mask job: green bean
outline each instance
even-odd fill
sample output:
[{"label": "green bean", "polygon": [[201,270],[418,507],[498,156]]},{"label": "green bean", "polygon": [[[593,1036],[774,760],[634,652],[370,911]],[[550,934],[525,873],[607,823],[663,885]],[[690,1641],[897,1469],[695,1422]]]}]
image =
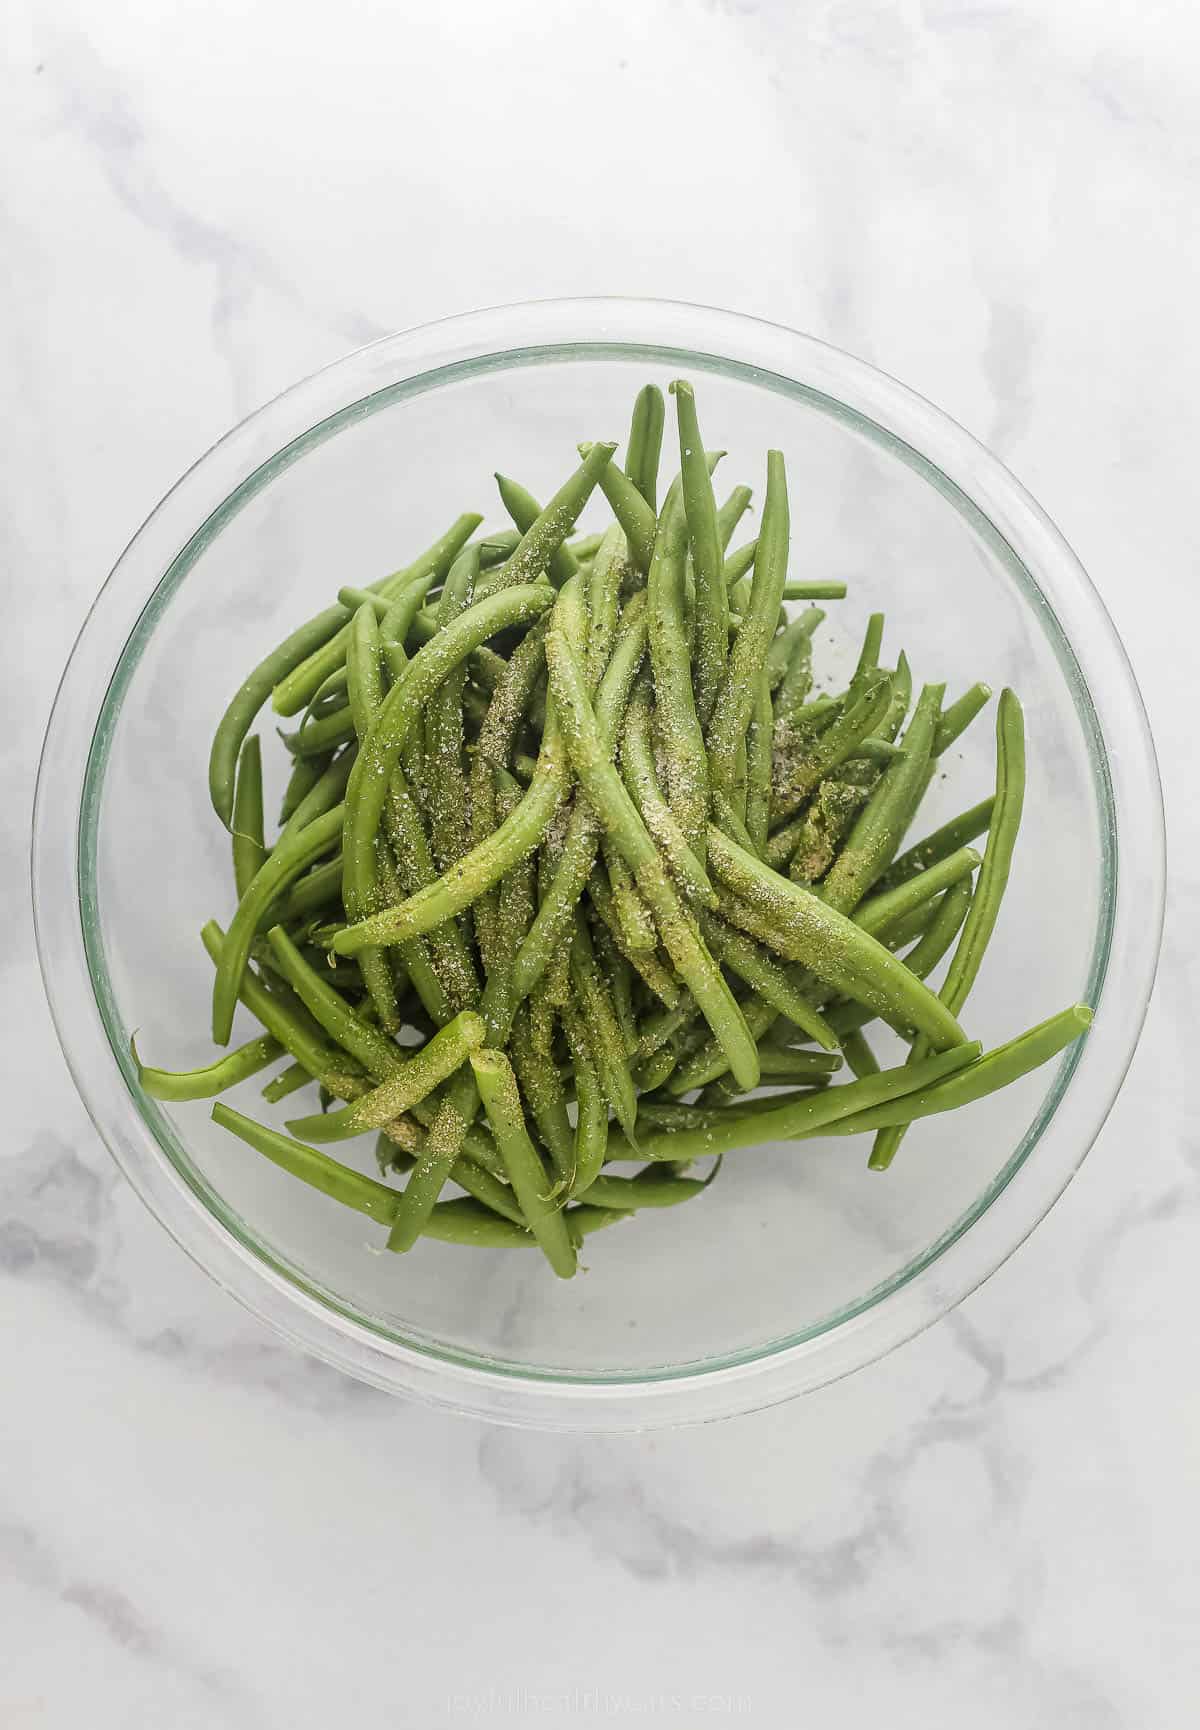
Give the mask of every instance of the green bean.
[{"label": "green bean", "polygon": [[904,1128],[919,1118],[959,1108],[1006,1087],[1044,1064],[1086,1032],[1093,1020],[1093,1010],[1080,1003],[1054,1015],[1018,1037],[986,1053],[963,1070],[937,1084],[926,1084],[900,1098],[857,1111],[831,1126],[822,1133],[848,1134]]},{"label": "green bean", "polygon": [[[468,791],[463,759],[466,744],[463,699],[467,669],[465,661],[455,668],[432,696],[425,726],[425,756],[431,791],[430,836],[434,858],[442,871],[448,870],[468,849]],[[478,547],[467,548],[452,568],[438,609],[439,621],[445,626],[469,607],[479,570]]]},{"label": "green bean", "polygon": [[[515,529],[510,530],[497,530],[490,533],[479,543],[480,563],[482,569],[490,569],[504,562],[514,552],[520,541],[520,532]],[[574,549],[577,559],[584,556],[578,546]]]},{"label": "green bean", "polygon": [[[349,1083],[349,1093],[358,1091],[357,1067],[347,1061],[343,1052],[327,1044],[319,1027],[290,990],[269,988],[248,968],[242,973],[238,994],[240,1000],[271,1036],[331,1091],[340,1091]],[[210,921],[202,928],[201,939],[212,962],[219,965],[227,939],[216,921]]]},{"label": "green bean", "polygon": [[577,537],[574,541],[566,543],[570,548],[579,564],[582,565],[594,558],[604,535],[597,533],[591,533]]},{"label": "green bean", "polygon": [[[406,644],[409,634],[413,632],[432,579],[425,578],[407,585],[395,599],[391,600],[378,620],[382,655],[389,679],[393,683],[401,677],[408,663]],[[468,665],[474,665],[473,660],[469,659]]]},{"label": "green bean", "polygon": [[264,820],[261,751],[259,737],[255,734],[247,737],[242,746],[237,768],[231,830],[233,866],[236,890],[240,899],[268,856],[264,843]]},{"label": "green bean", "polygon": [[893,889],[875,894],[860,903],[853,917],[853,923],[873,936],[882,938],[893,923],[926,900],[930,899],[972,872],[981,863],[979,852],[967,846]]},{"label": "green bean", "polygon": [[647,621],[658,716],[665,748],[668,804],[695,856],[704,863],[704,826],[708,808],[708,779],[703,735],[693,690],[691,657],[683,610],[687,529],[679,483],[671,487],[661,515],[647,582]]},{"label": "green bean", "polygon": [[876,888],[880,893],[894,888],[988,832],[995,801],[992,795],[959,815],[921,840],[899,857],[878,880]]},{"label": "green bean", "polygon": [[531,584],[548,566],[553,556],[563,545],[603,472],[609,467],[615,444],[592,444],[579,466],[525,530],[516,550],[507,562],[490,575],[501,589]]},{"label": "green bean", "polygon": [[802,1098],[768,1109],[740,1109],[722,1116],[719,1126],[688,1130],[675,1129],[639,1135],[636,1151],[619,1130],[609,1136],[609,1163],[633,1158],[649,1161],[676,1160],[728,1152],[743,1147],[798,1138],[807,1131],[815,1132],[870,1106],[900,1098],[964,1069],[980,1055],[978,1043],[960,1045],[911,1067],[903,1065],[842,1086],[805,1091]]},{"label": "green bean", "polygon": [[653,384],[647,384],[639,392],[635,402],[627,445],[625,473],[653,512],[656,508],[658,471],[665,420],[665,403],[661,390]]},{"label": "green bean", "polygon": [[[514,961],[514,987],[518,1001],[524,998],[542,976],[555,953],[564,951],[575,908],[590,876],[598,847],[600,826],[587,800],[577,800],[571,815],[559,865],[527,937]],[[623,611],[616,644],[596,695],[594,715],[599,736],[599,750],[609,759],[634,679],[646,647],[645,596],[641,594],[633,596]]]},{"label": "green bean", "polygon": [[853,1030],[845,1035],[842,1042],[842,1049],[848,1066],[856,1078],[860,1080],[880,1073],[880,1065],[863,1033],[859,1030]]},{"label": "green bean", "polygon": [[525,1105],[532,1117],[542,1144],[548,1151],[562,1190],[570,1188],[575,1172],[575,1136],[568,1116],[566,1093],[556,1065],[551,1058],[538,1052],[532,1043],[526,1007],[522,1007],[513,1021],[509,1047],[512,1061]]},{"label": "green bean", "polygon": [[[665,1004],[672,1005],[679,1000],[679,989],[673,977],[654,951],[629,947],[627,936],[617,914],[612,890],[604,874],[593,869],[587,885],[591,905],[617,950],[637,973],[647,988]],[[569,989],[564,986],[561,996],[564,1001]]]},{"label": "green bean", "polygon": [[754,576],[749,609],[736,638],[708,728],[711,778],[714,786],[725,792],[739,812],[744,809],[744,792],[736,787],[737,746],[745,737],[755,701],[756,679],[763,666],[776,625],[787,568],[790,530],[786,474],[781,452],[768,452],[768,483],[754,566]]},{"label": "green bean", "polygon": [[303,758],[295,759],[280,806],[279,822],[286,825],[301,802],[331,765],[333,758],[332,753],[324,757]]},{"label": "green bean", "polygon": [[661,849],[671,872],[689,898],[703,905],[715,906],[716,894],[705,870],[688,844],[686,836],[663,795],[658,780],[651,738],[649,687],[644,678],[635,689],[626,714],[621,740],[621,771],[626,786],[651,836]]},{"label": "green bean", "polygon": [[[916,945],[905,958],[905,964],[917,979],[926,979],[949,950],[961,927],[972,897],[972,883],[970,877],[962,877],[946,892],[939,903],[926,905],[916,911],[925,914],[933,904],[935,910],[926,928],[919,936]],[[828,1025],[839,1036],[855,1031],[875,1018],[875,1011],[851,1001],[834,1004],[827,1012]],[[888,936],[889,945],[895,941],[898,925]]]},{"label": "green bean", "polygon": [[307,962],[282,927],[274,926],[268,934],[268,942],[281,975],[291,987],[322,1030],[378,1082],[398,1072],[406,1063],[402,1051],[389,1036],[357,1015],[332,984]]},{"label": "green bean", "polygon": [[[773,703],[773,715],[778,722],[787,724],[802,709],[811,689],[812,677],[812,632],[806,629],[800,632],[777,688]],[[806,621],[802,618],[795,623],[803,625]],[[789,634],[785,630],[783,638]]]},{"label": "green bean", "polygon": [[134,1036],[130,1037],[130,1050],[142,1089],[153,1098],[175,1102],[214,1097],[262,1070],[284,1053],[284,1046],[269,1034],[254,1038],[209,1066],[183,1072],[166,1071],[144,1065],[140,1059]]},{"label": "green bean", "polygon": [[[495,478],[502,502],[521,534],[527,533],[541,514],[542,508],[532,494],[514,480],[497,472]],[[545,570],[555,587],[559,587],[577,571],[579,564],[565,542],[552,550],[546,561]]]},{"label": "green bean", "polygon": [[836,1053],[814,1052],[787,1047],[772,1047],[767,1040],[760,1047],[760,1063],[764,1086],[782,1079],[797,1081],[802,1079],[815,1085],[822,1085],[842,1067],[842,1057]]},{"label": "green bean", "polygon": [[959,1044],[965,1036],[947,1007],[877,941],[825,901],[776,874],[711,824],[709,838],[714,871],[720,880],[778,927],[771,946],[806,965],[822,982],[915,1025],[928,1034],[936,1050]]},{"label": "green bean", "polygon": [[347,704],[316,720],[307,721],[292,734],[281,732],[279,736],[292,756],[299,758],[320,756],[355,738],[353,712]]},{"label": "green bean", "polygon": [[576,1272],[576,1253],[564,1215],[550,1198],[551,1185],[548,1173],[527,1132],[512,1067],[502,1052],[490,1048],[471,1052],[471,1064],[478,1090],[511,1184],[526,1219],[554,1272],[560,1277],[569,1278]]},{"label": "green bean", "polygon": [[[600,474],[599,484],[626,539],[633,567],[644,576],[649,572],[658,525],[654,508],[643,496],[635,483],[611,460]],[[581,450],[590,452],[591,447],[581,446]]]},{"label": "green bean", "polygon": [[[329,609],[324,619],[340,611],[342,622],[338,630],[313,641],[312,651],[301,658],[285,657],[276,671],[274,687],[270,694],[275,712],[282,716],[294,715],[302,710],[326,677],[344,661],[349,632],[348,609]],[[394,599],[405,588],[428,577],[434,581],[445,574],[482,519],[478,514],[468,513],[459,517],[446,533],[411,564],[372,585],[373,591]]]},{"label": "green bean", "polygon": [[792,983],[786,971],[778,967],[767,952],[750,938],[716,915],[706,914],[701,917],[702,930],[712,952],[743,980],[778,1013],[803,1030],[805,1034],[828,1050],[836,1049],[838,1042],[836,1034],[818,1011]]},{"label": "green bean", "polygon": [[[471,650],[507,626],[530,622],[544,612],[553,592],[544,585],[516,585],[476,603],[446,627],[417,653],[386,697],[359,752],[347,788],[343,894],[349,916],[360,928],[376,899],[375,841],[391,777],[405,742],[433,692]],[[350,946],[339,953],[363,953],[372,940],[359,943],[350,936]]]},{"label": "green bean", "polygon": [[241,980],[259,922],[289,884],[335,843],[342,829],[345,806],[339,805],[287,839],[282,838],[242,896],[225,940],[214,980],[213,1007],[213,1039],[220,1046],[228,1043]]},{"label": "green bean", "polygon": [[361,743],[383,699],[383,681],[379,625],[372,607],[363,604],[353,615],[347,648],[347,665],[349,705],[355,733]]},{"label": "green bean", "polygon": [[[378,848],[376,862],[382,888],[386,886],[388,903],[393,906],[403,905],[405,899],[437,881],[436,867],[417,804],[407,784],[399,764],[393,769],[383,821],[397,867],[394,884],[386,882],[387,848]],[[429,931],[425,942],[429,960],[448,1001],[456,1010],[474,1006],[478,998],[478,980],[466,940],[455,919],[448,919]],[[402,960],[407,954],[412,938],[405,938],[399,946]]]},{"label": "green bean", "polygon": [[694,703],[700,730],[709,722],[728,664],[729,611],[724,579],[724,563],[715,502],[691,384],[678,379],[669,387],[676,403],[681,467],[681,492],[695,587],[695,647],[693,659]]},{"label": "green bean", "polygon": [[892,676],[892,698],[889,710],[879,725],[879,733],[881,740],[890,744],[894,743],[907,716],[912,694],[911,670],[906,654],[902,651],[898,658],[896,670]]},{"label": "green bean", "polygon": [[616,640],[622,584],[630,568],[627,544],[619,525],[614,524],[602,539],[594,560],[588,586],[588,611],[590,619],[586,650],[586,664],[589,690],[594,693],[607,666]]},{"label": "green bean", "polygon": [[[403,1194],[338,1162],[324,1152],[272,1130],[219,1103],[213,1106],[213,1119],[283,1169],[333,1199],[386,1225],[392,1223]],[[425,1225],[427,1235],[444,1241],[493,1247],[514,1247],[534,1243],[532,1236],[520,1225],[501,1218],[476,1201],[462,1198],[435,1207]]]},{"label": "green bean", "polygon": [[779,870],[786,862],[791,881],[804,886],[815,884],[828,871],[849,831],[879,779],[879,770],[861,758],[848,761],[840,770],[820,781],[807,807],[769,837],[765,857],[767,863]]},{"label": "green bean", "polygon": [[273,851],[277,851],[303,829],[341,803],[357,753],[357,748],[353,747],[337,755],[299,802],[275,841]]},{"label": "green bean", "polygon": [[[939,996],[954,1013],[962,1007],[974,983],[993,932],[1008,879],[1023,808],[1025,785],[1025,745],[1023,713],[1015,694],[1007,688],[1001,691],[996,720],[996,793],[988,838],[974,893]],[[888,1169],[903,1138],[903,1127],[884,1127],[878,1135],[869,1160],[870,1169]],[[917,1039],[909,1055],[912,1063],[924,1056],[923,1042]]]},{"label": "green bean", "polygon": [[346,1139],[370,1129],[377,1129],[421,1101],[459,1068],[486,1037],[482,1019],[472,1011],[461,1012],[380,1084],[340,1110],[291,1121],[287,1126],[293,1134],[322,1142]]},{"label": "green bean", "polygon": [[577,1116],[573,1152],[572,1196],[583,1192],[601,1172],[607,1155],[609,1112],[597,1064],[591,1048],[584,1019],[573,1002],[564,1008],[562,1022],[575,1073],[577,1104]]},{"label": "green bean", "polygon": [[904,733],[905,755],[888,767],[821,885],[821,897],[840,912],[850,913],[890,864],[920,797],[943,687],[927,684],[919,697],[912,720]]},{"label": "green bean", "polygon": [[557,721],[549,711],[533,782],[510,817],[454,865],[451,870],[395,906],[385,908],[350,925],[337,934],[330,946],[339,954],[359,955],[376,945],[397,944],[434,929],[470,905],[536,847],[567,789],[567,765]]},{"label": "green bean", "polygon": [[749,507],[752,499],[752,489],[743,484],[735,487],[719,508],[717,514],[718,533],[722,551],[726,550],[739,522]]},{"label": "green bean", "polygon": [[578,1004],[602,1088],[609,1105],[623,1127],[631,1130],[636,1118],[636,1094],[629,1071],[624,1040],[610,991],[596,960],[586,921],[577,915],[571,950],[571,978],[574,1000]]},{"label": "green bean", "polygon": [[791,581],[785,584],[783,598],[789,600],[804,600],[839,599],[844,598],[847,592],[847,586],[844,581],[834,580]]},{"label": "green bean", "polygon": [[659,859],[658,852],[611,760],[586,693],[584,676],[565,632],[559,628],[557,612],[546,642],[553,691],[559,701],[568,753],[590,802],[632,868],[639,887],[653,912],[668,954],[729,1057],[732,1070],[746,1087],[757,1085],[757,1053],[738,1006]]},{"label": "green bean", "polygon": [[860,685],[878,666],[884,631],[885,619],[883,613],[872,613],[869,617],[860,654],[851,685],[852,689]]},{"label": "green bean", "polygon": [[991,688],[983,683],[976,683],[958,699],[943,710],[935,732],[932,753],[935,757],[939,756],[951,746],[990,700]]},{"label": "green bean", "polygon": [[306,1067],[298,1061],[294,1061],[274,1079],[263,1087],[261,1091],[263,1099],[269,1103],[278,1103],[291,1094],[310,1084],[314,1079]]},{"label": "green bean", "polygon": [[763,855],[767,844],[771,807],[774,717],[769,687],[764,673],[760,673],[757,682],[757,695],[746,746],[746,827],[756,853]]},{"label": "green bean", "polygon": [[609,837],[605,836],[600,843],[618,929],[622,951],[630,954],[653,951],[657,946],[657,932],[650,912],[638,891],[629,868]]},{"label": "green bean", "polygon": [[223,714],[213,739],[209,762],[209,791],[214,810],[227,828],[232,820],[237,762],[245,739],[257,715],[278,681],[292,671],[345,624],[347,613],[341,606],[326,609],[292,634],[257,666],[241,686]]},{"label": "green bean", "polygon": [[732,595],[734,591],[753,568],[758,546],[758,537],[755,537],[725,559],[723,569],[723,578],[728,596]]},{"label": "green bean", "polygon": [[644,1092],[652,1092],[664,1085],[676,1068],[678,1060],[674,1052],[668,1047],[663,1047],[649,1057],[641,1061],[633,1071],[637,1087]]},{"label": "green bean", "polygon": [[807,799],[822,780],[851,758],[887,713],[892,696],[892,677],[885,672],[865,676],[855,701],[846,707],[832,724],[805,748],[797,749],[794,735],[785,721],[776,736],[776,762],[771,815],[776,822],[790,817]]},{"label": "green bean", "polygon": [[635,1210],[646,1207],[659,1208],[671,1207],[693,1199],[703,1193],[712,1181],[712,1177],[696,1179],[662,1173],[650,1165],[633,1177],[598,1176],[583,1194],[589,1203],[607,1208]]}]

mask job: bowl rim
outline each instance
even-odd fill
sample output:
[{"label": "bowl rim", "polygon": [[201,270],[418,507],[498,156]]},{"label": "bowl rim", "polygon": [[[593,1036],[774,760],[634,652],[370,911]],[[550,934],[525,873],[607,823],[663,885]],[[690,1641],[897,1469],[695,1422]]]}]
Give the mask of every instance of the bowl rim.
[{"label": "bowl rim", "polygon": [[[382,338],[288,388],[225,434],[166,494],[123,552],[84,621],[58,687],[38,767],[32,855],[35,936],[52,1019],[74,1082],[100,1135],[151,1212],[211,1277],[290,1340],[362,1380],[496,1421],[583,1430],[640,1429],[733,1415],[822,1386],[882,1356],[958,1304],[1012,1254],[1065,1188],[1102,1127],[1133,1055],[1152,989],[1164,915],[1165,849],[1161,788],[1148,721],[1131,667],[1104,605],[1060,532],[1006,467],[951,418],[890,376],[818,339],[745,315],[682,303],[613,297],[523,302],[459,315]],[[137,1090],[96,984],[98,926],[88,918],[85,836],[94,834],[103,764],[115,719],[112,697],[135,636],[144,641],[187,570],[238,507],[315,444],[388,404],[474,372],[606,355],[724,371],[801,398],[855,427],[935,487],[1009,568],[1049,639],[1075,697],[1092,759],[1106,860],[1089,999],[1099,1011],[1088,1041],[1066,1053],[1025,1137],[975,1205],[901,1271],[812,1334],[770,1342],[736,1359],[587,1379],[484,1361],[382,1333],[255,1248],[185,1173],[164,1138],[165,1118]]]}]

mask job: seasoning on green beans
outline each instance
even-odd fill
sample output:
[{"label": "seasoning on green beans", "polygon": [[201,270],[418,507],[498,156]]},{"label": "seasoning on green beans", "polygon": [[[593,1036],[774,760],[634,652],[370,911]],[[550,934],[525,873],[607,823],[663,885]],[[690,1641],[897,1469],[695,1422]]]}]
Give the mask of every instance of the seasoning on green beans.
[{"label": "seasoning on green beans", "polygon": [[[718,507],[707,411],[693,382],[661,380],[637,393],[623,454],[582,422],[557,475],[509,478],[521,459],[494,452],[505,529],[468,512],[396,570],[337,569],[311,618],[260,657],[231,695],[216,691],[208,795],[230,838],[232,899],[227,931],[210,920],[201,935],[214,967],[212,1036],[221,1050],[209,1064],[171,1072],[143,1059],[160,1034],[144,1027],[130,1044],[129,1081],[170,1111],[229,1092],[278,1065],[259,1091],[263,1112],[312,1087],[320,1092],[282,1131],[218,1102],[213,1120],[293,1178],[372,1221],[395,1255],[428,1240],[480,1249],[538,1248],[557,1277],[572,1277],[583,1237],[644,1210],[703,1204],[727,1151],[818,1137],[872,1136],[871,1168],[887,1169],[908,1127],[1018,1081],[1087,1032],[1091,1009],[1071,1005],[988,1053],[973,1041],[968,996],[984,964],[996,970],[1011,915],[1003,906],[1025,794],[1023,715],[1011,690],[997,700],[996,791],[969,807],[952,797],[952,745],[992,699],[979,677],[947,705],[939,667],[921,667],[920,617],[906,612],[905,571],[894,572],[892,623],[876,610],[847,632],[839,622],[847,585],[810,560],[795,569],[785,456],[769,449],[759,533],[729,553],[752,492],[739,482]],[[332,1159],[318,1144],[378,1132],[377,1179]],[[266,703],[296,721],[280,746],[254,722]],[[838,644],[861,643],[849,682],[835,676]],[[930,790],[960,816],[932,825],[922,815]],[[796,495],[810,512],[821,495],[795,473]],[[899,624],[909,652],[884,655]],[[908,1044],[898,1064],[878,1033]],[[715,1188],[740,1181],[731,1160]]]}]

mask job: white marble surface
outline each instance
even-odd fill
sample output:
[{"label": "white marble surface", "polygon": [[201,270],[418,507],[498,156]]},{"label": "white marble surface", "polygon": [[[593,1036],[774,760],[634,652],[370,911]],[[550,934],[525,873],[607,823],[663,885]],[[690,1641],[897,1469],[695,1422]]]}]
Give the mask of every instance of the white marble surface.
[{"label": "white marble surface", "polygon": [[[109,1730],[296,1730],[485,1722],[579,1726],[636,1718],[683,1726],[733,1719],[760,1727],[966,1725],[972,1730],[1181,1730],[1200,1685],[1200,1401],[1196,1388],[1200,1123],[1189,1094],[1200,890],[1193,767],[1200,244],[1195,229],[1200,21],[1188,0],[813,0],[621,0],[609,7],[488,0],[433,7],[239,0],[9,0],[1,56],[4,568],[9,647],[3,684],[5,1117],[0,1194],[0,1725]],[[185,1262],[118,1177],[73,1094],[40,997],[24,884],[31,772],[56,678],[84,610],[127,537],[181,469],[248,408],[365,338],[451,310],[513,298],[599,290],[675,295],[765,314],[831,339],[906,378],[995,446],[1051,511],[1089,567],[1129,644],[1160,740],[1176,863],[1164,967],[1146,1038],[1114,1115],[1078,1180],[1028,1246],[958,1314],[872,1371],[786,1409],[697,1432],[595,1442],[503,1432],[387,1400],[286,1349]],[[704,174],[677,143],[690,113]]]}]

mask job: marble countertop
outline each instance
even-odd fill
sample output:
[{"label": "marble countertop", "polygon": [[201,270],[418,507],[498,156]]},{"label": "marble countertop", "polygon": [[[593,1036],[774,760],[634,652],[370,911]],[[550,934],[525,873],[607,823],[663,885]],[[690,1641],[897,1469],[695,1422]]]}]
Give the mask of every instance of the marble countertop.
[{"label": "marble countertop", "polygon": [[[10,645],[3,688],[6,1121],[0,1187],[0,1719],[5,1728],[228,1730],[621,1722],[964,1726],[980,1730],[1176,1730],[1191,1719],[1200,1678],[1200,1400],[1193,1386],[1200,1290],[1200,1118],[1187,1097],[1200,888],[1189,621],[1196,622],[1200,246],[1196,223],[1200,17],[1186,0],[1101,8],[1083,0],[652,0],[606,8],[469,0],[438,8],[291,3],[14,0],[1,57],[4,378],[2,493]],[[601,1440],[507,1432],[388,1399],[304,1358],[235,1306],[175,1249],[116,1172],[73,1093],[40,993],[24,882],[31,775],[57,676],[85,610],[128,536],[182,469],[229,425],[291,381],[375,335],[473,304],[591,291],[655,294],[728,305],[812,331],[901,376],[991,444],[1049,509],[1098,583],[1142,679],[1161,752],[1175,862],[1164,964],[1146,1035],[1111,1120],[1075,1183],[1029,1243],[959,1312],[873,1369],[783,1409],[697,1431]]]}]

